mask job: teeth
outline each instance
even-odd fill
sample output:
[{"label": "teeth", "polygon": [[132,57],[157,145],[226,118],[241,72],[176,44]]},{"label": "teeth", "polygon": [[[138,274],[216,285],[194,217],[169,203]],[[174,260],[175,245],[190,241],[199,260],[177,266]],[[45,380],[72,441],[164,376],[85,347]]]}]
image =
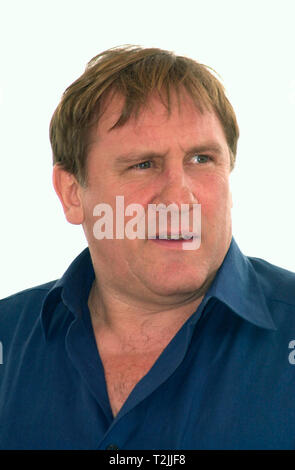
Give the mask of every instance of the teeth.
[{"label": "teeth", "polygon": [[183,240],[183,238],[176,235],[172,236],[174,235],[168,235],[164,238],[161,239],[174,240]]},{"label": "teeth", "polygon": [[185,236],[171,235],[166,235],[165,237],[157,236],[158,239],[167,240],[184,240],[184,241],[192,239],[192,237],[191,235]]}]

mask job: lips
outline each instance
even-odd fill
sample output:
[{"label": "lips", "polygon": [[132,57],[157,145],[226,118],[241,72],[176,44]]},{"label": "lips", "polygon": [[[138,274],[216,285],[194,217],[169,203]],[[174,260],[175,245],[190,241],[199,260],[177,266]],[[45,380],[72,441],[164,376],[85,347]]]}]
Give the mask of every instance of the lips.
[{"label": "lips", "polygon": [[191,240],[193,239],[193,235],[191,234],[184,235],[176,234],[160,234],[155,236],[157,240],[182,241],[182,242],[185,241]]}]

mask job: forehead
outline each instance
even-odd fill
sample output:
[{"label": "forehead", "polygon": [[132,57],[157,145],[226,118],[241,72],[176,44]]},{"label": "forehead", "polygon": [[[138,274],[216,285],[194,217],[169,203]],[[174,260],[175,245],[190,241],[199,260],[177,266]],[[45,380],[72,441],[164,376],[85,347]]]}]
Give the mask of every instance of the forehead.
[{"label": "forehead", "polygon": [[218,118],[213,110],[205,110],[202,112],[189,96],[185,93],[181,94],[178,100],[175,92],[171,92],[171,112],[170,117],[166,107],[162,102],[159,96],[153,94],[142,108],[139,113],[138,117],[132,116],[129,119],[123,126],[111,129],[120,118],[124,104],[124,98],[117,94],[113,94],[111,98],[106,100],[104,104],[104,109],[93,136],[95,142],[108,145],[117,141],[124,146],[128,143],[136,140],[145,145],[150,143],[160,145],[160,139],[164,141],[171,138],[188,138],[207,139],[225,142],[225,136],[222,127]]}]

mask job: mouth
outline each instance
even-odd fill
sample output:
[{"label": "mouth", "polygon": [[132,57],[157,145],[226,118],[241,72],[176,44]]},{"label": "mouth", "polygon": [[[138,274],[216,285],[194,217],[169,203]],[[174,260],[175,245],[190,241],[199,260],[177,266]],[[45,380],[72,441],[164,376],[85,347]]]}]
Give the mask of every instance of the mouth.
[{"label": "mouth", "polygon": [[172,233],[167,233],[163,232],[163,233],[156,234],[155,239],[161,240],[182,241],[187,241],[197,237],[197,235],[196,234],[191,232],[185,233],[176,233],[178,232]]},{"label": "mouth", "polygon": [[183,245],[187,243],[192,243],[196,236],[189,234],[185,235],[175,234],[164,234],[162,235],[158,235],[157,234],[155,238],[150,238],[151,241],[164,248],[178,249],[182,250],[183,249]]}]

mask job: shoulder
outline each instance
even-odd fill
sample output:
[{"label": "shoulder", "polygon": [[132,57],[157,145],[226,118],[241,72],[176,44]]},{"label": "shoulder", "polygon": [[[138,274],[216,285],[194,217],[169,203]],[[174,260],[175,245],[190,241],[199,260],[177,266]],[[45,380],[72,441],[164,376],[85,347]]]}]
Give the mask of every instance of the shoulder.
[{"label": "shoulder", "polygon": [[14,325],[25,315],[28,322],[30,318],[35,318],[40,312],[44,300],[50,290],[56,282],[56,280],[47,283],[23,290],[0,300],[0,321],[2,328],[9,324]]},{"label": "shoulder", "polygon": [[23,290],[8,296],[4,298],[0,299],[0,306],[2,307],[9,304],[22,302],[25,300],[29,300],[33,298],[37,298],[41,296],[45,296],[54,285],[57,281],[55,280],[40,285],[29,288]]},{"label": "shoulder", "polygon": [[272,301],[284,303],[295,307],[295,273],[284,268],[280,267],[260,258],[254,257],[247,257],[255,271],[258,281],[262,288],[267,299]]}]

